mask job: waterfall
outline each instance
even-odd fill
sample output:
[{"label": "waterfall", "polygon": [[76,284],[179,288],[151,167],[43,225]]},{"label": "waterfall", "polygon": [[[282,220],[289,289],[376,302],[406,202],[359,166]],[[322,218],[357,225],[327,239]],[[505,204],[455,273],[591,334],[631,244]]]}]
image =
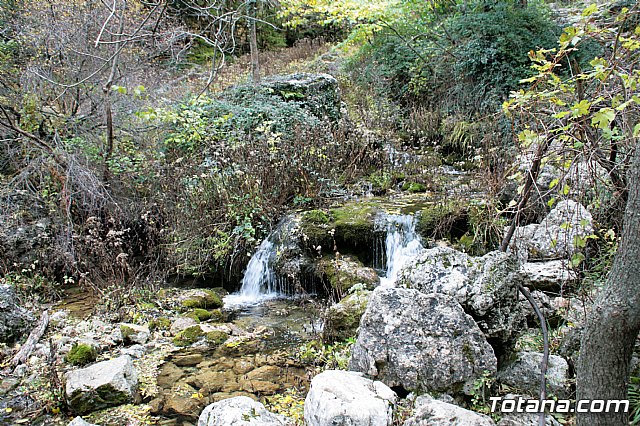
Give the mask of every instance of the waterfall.
[{"label": "waterfall", "polygon": [[398,273],[408,260],[415,258],[423,248],[420,238],[415,229],[415,220],[414,216],[408,215],[386,215],[384,219],[386,230],[385,250],[386,256],[386,268],[384,276],[381,277],[381,286],[394,286],[397,279]]},{"label": "waterfall", "polygon": [[255,305],[264,301],[284,296],[292,291],[290,282],[286,277],[278,275],[274,270],[277,254],[287,243],[295,223],[290,216],[286,216],[262,242],[249,261],[242,280],[240,290],[224,298],[225,306],[232,307]]}]

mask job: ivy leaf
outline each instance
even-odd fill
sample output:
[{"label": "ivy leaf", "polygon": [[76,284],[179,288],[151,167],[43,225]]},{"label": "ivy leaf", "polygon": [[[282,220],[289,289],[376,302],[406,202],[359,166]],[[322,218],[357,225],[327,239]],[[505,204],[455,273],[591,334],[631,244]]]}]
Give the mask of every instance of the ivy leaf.
[{"label": "ivy leaf", "polygon": [[606,107],[608,108],[603,108],[598,111],[593,115],[592,120],[592,125],[598,128],[603,129],[608,128],[615,117],[615,112],[613,109]]},{"label": "ivy leaf", "polygon": [[580,117],[588,114],[592,103],[586,100],[583,100],[578,103],[574,104],[572,107],[572,113],[573,117]]}]

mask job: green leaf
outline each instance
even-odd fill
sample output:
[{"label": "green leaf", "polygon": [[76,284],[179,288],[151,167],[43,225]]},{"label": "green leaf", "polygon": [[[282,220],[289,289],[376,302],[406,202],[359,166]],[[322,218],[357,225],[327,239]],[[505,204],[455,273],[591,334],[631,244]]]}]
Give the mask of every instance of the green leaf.
[{"label": "green leaf", "polygon": [[559,182],[559,178],[556,178],[552,180],[549,185],[549,189],[553,189],[556,185],[557,186]]},{"label": "green leaf", "polygon": [[588,114],[592,103],[586,100],[583,100],[578,103],[574,104],[572,107],[572,113],[574,117],[580,117]]},{"label": "green leaf", "polygon": [[578,253],[574,253],[571,259],[571,266],[575,268],[579,266],[585,259],[585,255],[580,252],[576,252]]},{"label": "green leaf", "polygon": [[570,189],[569,185],[567,185],[565,184],[562,190],[563,195],[567,195],[569,193]]},{"label": "green leaf", "polygon": [[635,125],[633,131],[633,136],[635,137],[639,137],[640,135],[640,123],[639,123]]},{"label": "green leaf", "polygon": [[596,4],[592,4],[583,10],[583,11],[581,15],[584,17],[587,17],[592,15],[598,11],[598,8]]},{"label": "green leaf", "polygon": [[608,128],[615,117],[615,112],[612,108],[603,108],[598,111],[593,115],[592,120],[592,124],[597,128],[603,129]]}]

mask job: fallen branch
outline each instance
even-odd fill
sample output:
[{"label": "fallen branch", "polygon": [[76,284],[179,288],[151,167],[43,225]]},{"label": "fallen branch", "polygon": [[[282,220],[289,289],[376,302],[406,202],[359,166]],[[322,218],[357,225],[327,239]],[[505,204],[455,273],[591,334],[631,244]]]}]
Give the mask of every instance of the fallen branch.
[{"label": "fallen branch", "polygon": [[49,323],[49,316],[48,311],[44,311],[37,325],[31,332],[27,340],[18,352],[13,358],[10,363],[10,367],[15,369],[19,364],[25,363],[36,345],[43,335]]}]

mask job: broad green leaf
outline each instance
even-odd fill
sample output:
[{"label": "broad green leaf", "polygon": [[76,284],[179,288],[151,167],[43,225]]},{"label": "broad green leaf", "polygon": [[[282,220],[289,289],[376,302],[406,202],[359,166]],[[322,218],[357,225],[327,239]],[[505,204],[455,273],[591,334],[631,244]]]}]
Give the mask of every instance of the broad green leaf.
[{"label": "broad green leaf", "polygon": [[615,117],[615,111],[610,108],[603,108],[593,114],[592,121],[592,125],[596,127],[601,129],[608,128]]},{"label": "broad green leaf", "polygon": [[586,100],[581,100],[580,102],[573,105],[572,108],[572,113],[574,117],[580,117],[588,114],[592,103]]},{"label": "broad green leaf", "polygon": [[574,253],[571,259],[571,266],[575,267],[574,268],[579,266],[585,259],[585,255],[580,252],[576,252],[578,253]]}]

